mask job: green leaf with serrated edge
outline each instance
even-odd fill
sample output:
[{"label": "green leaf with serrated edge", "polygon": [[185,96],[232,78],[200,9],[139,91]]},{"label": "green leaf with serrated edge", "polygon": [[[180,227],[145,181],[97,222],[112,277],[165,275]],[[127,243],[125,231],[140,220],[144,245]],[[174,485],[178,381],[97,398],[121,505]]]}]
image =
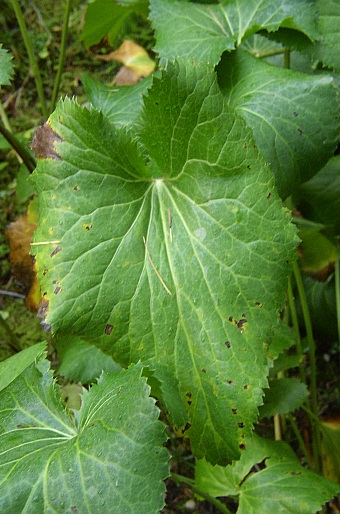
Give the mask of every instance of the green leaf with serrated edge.
[{"label": "green leaf with serrated edge", "polygon": [[340,234],[340,219],[339,215],[340,209],[340,154],[329,160],[327,164],[311,179],[303,184],[294,192],[293,199],[298,208],[305,217],[323,223],[328,226],[331,226],[336,234]]},{"label": "green leaf with serrated edge", "polygon": [[260,418],[268,418],[278,414],[286,414],[292,412],[301,407],[308,397],[308,390],[305,384],[296,379],[288,378],[272,379],[269,384],[269,389],[265,391],[264,404],[259,409],[259,414]]},{"label": "green leaf with serrated edge", "polygon": [[0,504],[2,513],[25,512],[34,514],[38,512],[92,512],[111,513],[113,504],[116,512],[149,514],[159,512],[163,505],[164,485],[162,481],[168,474],[168,453],[162,446],[165,440],[163,425],[157,420],[159,411],[149,397],[149,389],[141,375],[141,366],[134,366],[120,373],[102,376],[98,384],[82,394],[82,408],[76,412],[76,419],[72,420],[63,407],[50,371],[42,372],[32,363],[24,372],[0,394],[0,444],[1,450],[0,479]]},{"label": "green leaf with serrated edge", "polygon": [[12,58],[11,54],[8,53],[8,51],[2,48],[2,44],[0,44],[0,87],[3,85],[9,85],[13,71],[13,67]]},{"label": "green leaf with serrated edge", "polygon": [[152,76],[147,77],[133,86],[107,86],[87,75],[83,76],[83,82],[86,93],[89,100],[96,109],[102,111],[109,120],[117,127],[124,126],[128,128],[135,125],[140,115],[143,103],[142,98],[152,83]]},{"label": "green leaf with serrated edge", "polygon": [[111,357],[105,354],[98,348],[84,341],[80,338],[76,336],[62,336],[55,339],[55,346],[58,353],[58,358],[61,364],[58,370],[58,374],[77,382],[84,384],[92,383],[101,376],[102,371],[109,373],[118,372],[121,368]]},{"label": "green leaf with serrated edge", "polygon": [[279,27],[283,27],[299,30],[312,40],[319,36],[316,26],[316,13],[315,6],[306,0],[285,0],[278,2],[271,0],[238,0],[234,2],[227,0],[215,5],[208,5],[170,0],[150,0],[150,16],[155,32],[157,44],[155,48],[163,61],[173,60],[177,57],[184,57],[213,65],[217,64],[222,53],[226,50],[232,50],[239,45],[248,37],[261,30],[269,32],[276,31]]},{"label": "green leaf with serrated edge", "polygon": [[340,33],[339,29],[340,23],[340,4],[338,0],[316,0],[316,6],[318,10],[318,28],[321,35],[320,40],[305,50],[313,58],[321,62],[326,66],[333,68],[335,72],[340,72],[340,54],[339,50],[340,44]]},{"label": "green leaf with serrated edge", "polygon": [[148,13],[148,2],[145,0],[135,2],[131,5],[119,5],[115,0],[97,0],[88,4],[86,12],[85,21],[83,28],[81,37],[84,43],[87,48],[100,42],[103,38],[107,36],[109,44],[114,44],[116,38],[123,24],[130,15],[137,14],[147,17]]},{"label": "green leaf with serrated edge", "polygon": [[306,181],[318,171],[334,153],[338,141],[339,115],[339,105],[337,101],[337,91],[330,76],[312,76],[293,71],[275,67],[261,61],[241,50],[237,50],[231,54],[225,54],[219,66],[219,80],[225,96],[231,107],[238,111],[253,130],[254,137],[266,160],[275,174],[277,188],[281,197],[286,198],[300,182]]},{"label": "green leaf with serrated edge", "polygon": [[296,338],[292,329],[284,322],[280,320],[278,326],[274,329],[271,341],[267,352],[270,359],[275,359],[285,350],[286,350],[296,343]]},{"label": "green leaf with serrated edge", "polygon": [[5,388],[13,381],[29,366],[37,359],[41,356],[44,351],[46,347],[46,342],[42,342],[34,345],[24,350],[1,362],[0,363],[0,392]]},{"label": "green leaf with serrated edge", "polygon": [[277,311],[283,304],[290,264],[295,254],[295,229],[275,192],[272,175],[254,145],[250,131],[225,105],[213,74],[208,74],[205,65],[188,66],[177,64],[156,81],[145,100],[142,131],[137,144],[125,130],[115,130],[103,115],[93,110],[82,109],[70,100],[60,103],[48,123],[58,136],[54,146],[59,159],[41,159],[34,175],[41,201],[40,225],[35,234],[35,243],[54,240],[60,243],[33,245],[39,279],[50,305],[45,321],[55,332],[77,334],[97,344],[123,366],[141,359],[155,369],[158,361],[173,371],[191,426],[188,432],[195,454],[222,463],[239,456],[239,445],[251,430],[266,382],[265,346],[277,321]]},{"label": "green leaf with serrated edge", "polygon": [[[339,492],[339,485],[302,467],[292,449],[285,442],[265,440],[254,434],[240,460],[224,468],[219,466],[215,467],[203,460],[197,461],[195,476],[195,485],[201,490],[209,493],[214,496],[239,496],[238,514],[256,514],[260,512],[266,514],[278,513],[283,514],[308,514],[318,511],[325,502],[329,500]],[[255,464],[262,466],[266,468],[249,473]]]},{"label": "green leaf with serrated edge", "polygon": [[283,371],[294,368],[299,366],[303,359],[303,356],[297,355],[291,354],[293,355],[281,354],[275,361],[270,371],[270,376],[274,378],[278,375],[277,374]]}]

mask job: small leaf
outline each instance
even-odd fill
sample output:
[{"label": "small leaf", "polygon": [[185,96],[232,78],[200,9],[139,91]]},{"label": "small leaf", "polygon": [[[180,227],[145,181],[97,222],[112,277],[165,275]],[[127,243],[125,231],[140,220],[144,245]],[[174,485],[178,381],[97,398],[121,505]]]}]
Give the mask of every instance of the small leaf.
[{"label": "small leaf", "polygon": [[13,71],[12,55],[6,50],[2,48],[2,44],[0,42],[0,87],[3,85],[10,85],[11,75],[12,77]]},{"label": "small leaf", "polygon": [[259,410],[260,418],[268,418],[278,414],[286,414],[292,412],[301,407],[308,397],[308,390],[305,384],[295,379],[287,378],[282,378],[280,379],[275,379],[270,381],[269,386],[270,384],[269,390],[265,391],[264,405],[260,406]]},{"label": "small leaf", "polygon": [[162,61],[173,60],[178,57],[184,57],[213,65],[217,64],[224,50],[232,50],[250,36],[261,30],[269,32],[276,31],[280,26],[292,29],[299,30],[311,39],[318,38],[318,32],[316,26],[316,12],[314,6],[306,0],[282,0],[278,3],[271,0],[240,0],[233,2],[226,0],[214,5],[209,5],[171,0],[150,0],[150,17],[155,30],[157,43],[155,49],[160,55]]},{"label": "small leaf", "polygon": [[277,187],[282,198],[289,196],[296,186],[312,177],[333,156],[338,140],[338,125],[339,107],[336,88],[331,77],[323,76],[313,76],[272,66],[251,56],[246,52],[239,50],[230,54],[225,54],[219,66],[220,83],[226,97],[231,106],[239,112],[252,129],[256,142],[275,175]]},{"label": "small leaf", "polygon": [[158,420],[158,410],[149,395],[149,390],[141,374],[142,367],[135,366],[118,374],[102,376],[99,382],[82,395],[82,408],[75,414],[76,420],[71,419],[62,404],[54,381],[44,362],[44,366],[31,364],[20,376],[3,390],[0,396],[0,441],[2,453],[0,472],[0,492],[2,512],[25,512],[30,513],[51,511],[60,512],[90,512],[112,513],[112,504],[117,512],[150,514],[159,512],[163,505],[164,479],[168,473],[168,453],[162,446],[164,442],[164,428]]},{"label": "small leaf", "polygon": [[[240,460],[224,468],[219,466],[214,467],[203,460],[196,462],[195,484],[198,488],[215,496],[239,496],[238,514],[272,514],[273,512],[283,514],[308,514],[318,511],[325,502],[329,500],[338,493],[340,489],[338,485],[302,467],[291,448],[285,442],[265,440],[254,434],[253,438],[248,442],[247,449],[243,452]],[[298,502],[295,492],[298,491]]]}]

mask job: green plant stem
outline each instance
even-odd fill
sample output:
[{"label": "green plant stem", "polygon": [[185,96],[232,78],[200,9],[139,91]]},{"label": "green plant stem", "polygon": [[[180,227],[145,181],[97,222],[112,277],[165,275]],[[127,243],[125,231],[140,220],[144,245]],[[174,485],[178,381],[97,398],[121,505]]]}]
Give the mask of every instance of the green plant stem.
[{"label": "green plant stem", "polygon": [[[298,319],[295,303],[292,284],[291,278],[290,276],[288,283],[288,299],[290,314],[293,327],[296,337],[296,345],[297,353],[302,360],[304,356],[303,353],[300,334]],[[301,381],[306,384],[306,376],[304,364],[302,361],[299,366],[299,372]]]},{"label": "green plant stem", "polygon": [[284,68],[290,69],[291,61],[290,63],[291,50],[288,48],[287,47],[284,51]]},{"label": "green plant stem", "polygon": [[340,236],[337,236],[336,240],[337,254],[335,262],[335,287],[336,305],[337,319],[338,335],[338,339],[340,342]]},{"label": "green plant stem", "polygon": [[36,161],[22,143],[9,131],[0,123],[0,132],[11,145],[21,158],[29,171],[33,172],[36,166]]},{"label": "green plant stem", "polygon": [[20,5],[18,0],[11,0],[12,6],[16,16],[24,42],[28,55],[31,69],[32,69],[36,85],[37,91],[41,105],[41,109],[44,117],[47,119],[48,115],[46,100],[44,93],[43,88],[41,77],[37,61],[35,57],[30,37],[26,25]]},{"label": "green plant stem", "polygon": [[295,420],[291,413],[287,413],[287,417],[290,423],[295,434],[296,438],[308,464],[311,469],[313,468],[313,464],[311,460],[310,456],[304,441],[300,433]]},{"label": "green plant stem", "polygon": [[10,327],[0,314],[0,325],[8,335],[9,339],[6,343],[16,352],[20,352],[21,350],[20,343],[18,339]]},{"label": "green plant stem", "polygon": [[282,440],[281,423],[280,415],[279,414],[275,414],[274,417],[274,428],[275,440],[277,441]]},{"label": "green plant stem", "polygon": [[268,57],[270,57],[276,55],[280,55],[284,54],[284,50],[282,49],[278,50],[272,51],[265,51],[261,52],[255,51],[249,52],[253,55],[258,58],[262,59]]},{"label": "green plant stem", "polygon": [[6,129],[10,132],[12,132],[12,131],[7,115],[5,110],[1,102],[0,103],[0,116],[3,124]]},{"label": "green plant stem", "polygon": [[[293,267],[294,275],[298,291],[300,298],[302,311],[306,332],[306,336],[309,348],[310,372],[311,403],[313,415],[318,419],[317,383],[316,378],[316,355],[315,357],[316,350],[314,341],[311,321],[305,292],[300,271],[298,264],[294,262]],[[316,422],[312,423],[313,443],[313,452],[316,472],[320,472],[320,453],[321,439],[319,426]]]},{"label": "green plant stem", "polygon": [[171,473],[170,478],[172,480],[176,483],[184,483],[188,485],[194,492],[203,498],[208,501],[213,505],[221,512],[224,514],[231,514],[230,510],[219,500],[208,493],[202,490],[197,487],[192,479],[177,474]]},{"label": "green plant stem", "polygon": [[54,85],[51,102],[50,109],[50,113],[54,111],[56,105],[57,97],[60,85],[63,69],[66,52],[66,49],[68,30],[69,17],[71,5],[71,0],[66,0],[64,19],[63,23],[61,43],[57,73],[54,83]]}]

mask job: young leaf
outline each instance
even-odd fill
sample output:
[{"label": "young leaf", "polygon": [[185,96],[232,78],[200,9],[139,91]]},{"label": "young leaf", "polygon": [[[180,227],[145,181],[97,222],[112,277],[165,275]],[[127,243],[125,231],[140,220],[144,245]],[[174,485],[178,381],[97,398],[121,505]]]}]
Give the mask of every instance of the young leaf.
[{"label": "young leaf", "polygon": [[171,370],[166,379],[174,378],[189,417],[191,442],[195,453],[222,464],[238,456],[257,416],[257,407],[262,401],[262,388],[266,386],[266,359],[264,343],[268,341],[277,322],[277,310],[282,307],[290,264],[295,252],[295,231],[275,192],[272,175],[255,146],[250,131],[225,105],[214,75],[208,74],[206,65],[175,64],[156,81],[145,99],[142,128],[137,144],[129,131],[115,129],[100,112],[82,109],[69,99],[60,104],[46,125],[54,135],[54,158],[41,159],[34,175],[41,201],[40,225],[35,235],[36,263],[45,299],[50,302],[45,321],[55,332],[77,334],[98,345],[123,366],[141,359],[156,370],[159,363]]},{"label": "young leaf", "polygon": [[259,409],[260,418],[268,418],[277,414],[285,414],[292,412],[301,407],[308,397],[308,391],[306,385],[295,379],[289,378],[280,378],[282,379],[271,380],[268,389],[265,394],[264,404]]},{"label": "young leaf", "polygon": [[164,430],[158,419],[158,410],[148,396],[149,390],[141,374],[141,366],[135,366],[118,374],[102,376],[99,383],[83,394],[83,404],[74,421],[65,410],[58,396],[57,390],[46,360],[32,364],[0,394],[0,444],[1,448],[0,483],[1,511],[5,513],[18,512],[93,512],[110,513],[114,504],[117,512],[133,513],[138,512],[146,514],[159,512],[163,505],[164,479],[168,473],[168,454],[162,446],[164,439]]},{"label": "young leaf", "polygon": [[2,44],[0,44],[0,88],[2,84],[3,85],[8,85],[10,84],[11,76],[13,72],[13,67],[12,58],[11,54],[8,53],[8,51],[2,48]]},{"label": "young leaf", "polygon": [[157,43],[155,48],[163,61],[173,60],[177,57],[184,57],[213,65],[217,64],[222,53],[226,50],[232,50],[250,36],[261,30],[269,32],[275,31],[280,27],[299,30],[313,40],[319,36],[316,26],[316,11],[314,6],[306,0],[285,0],[278,2],[271,0],[239,0],[235,2],[225,0],[213,5],[209,5],[171,0],[150,0],[150,17],[154,26]]},{"label": "young leaf", "polygon": [[239,112],[253,130],[254,137],[266,160],[275,174],[276,185],[282,198],[288,197],[298,184],[307,180],[316,173],[333,156],[338,140],[338,127],[339,105],[337,98],[337,91],[332,78],[327,76],[313,76],[269,65],[241,50],[237,50],[231,54],[225,54],[219,67],[219,74],[221,86],[231,106]]},{"label": "young leaf", "polygon": [[[217,466],[213,467],[204,460],[198,461],[196,465],[195,482],[198,488],[215,496],[239,496],[238,514],[256,514],[260,512],[266,514],[278,513],[285,514],[308,514],[318,511],[325,502],[329,500],[338,493],[340,489],[338,485],[302,467],[291,448],[285,443],[281,441],[269,441],[254,434],[240,460],[224,468]],[[255,465],[259,466],[263,469],[249,473]]]}]

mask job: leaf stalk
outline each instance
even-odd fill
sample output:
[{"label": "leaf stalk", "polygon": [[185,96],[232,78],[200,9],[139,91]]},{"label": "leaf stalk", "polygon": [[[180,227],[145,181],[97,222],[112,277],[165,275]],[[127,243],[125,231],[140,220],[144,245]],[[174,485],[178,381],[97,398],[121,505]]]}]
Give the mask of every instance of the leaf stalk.
[{"label": "leaf stalk", "polygon": [[184,483],[190,487],[195,493],[211,503],[213,505],[221,512],[224,514],[232,514],[230,510],[220,501],[216,498],[208,493],[202,490],[196,486],[194,480],[171,472],[170,479],[176,483]]}]

